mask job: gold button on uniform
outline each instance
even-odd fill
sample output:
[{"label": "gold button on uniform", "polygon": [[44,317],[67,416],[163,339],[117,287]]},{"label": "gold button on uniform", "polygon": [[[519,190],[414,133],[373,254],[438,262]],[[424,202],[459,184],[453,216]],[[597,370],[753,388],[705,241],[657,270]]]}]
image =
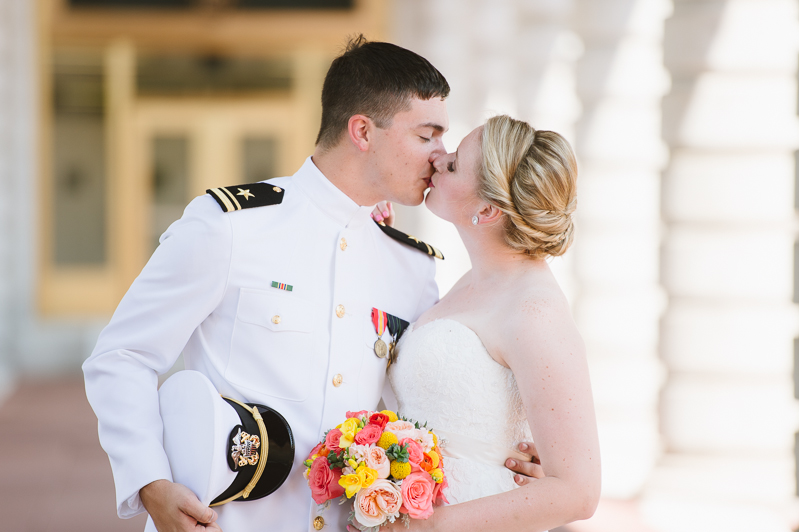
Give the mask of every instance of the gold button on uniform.
[{"label": "gold button on uniform", "polygon": [[344,317],[345,313],[345,307],[342,305],[338,305],[335,310],[337,317],[342,318]]},{"label": "gold button on uniform", "polygon": [[342,251],[346,250],[347,246],[347,242],[345,238],[341,238],[340,243],[340,248]]},{"label": "gold button on uniform", "polygon": [[320,530],[324,527],[325,523],[324,519],[322,516],[318,516],[314,518],[313,522],[313,526],[315,530]]},{"label": "gold button on uniform", "polygon": [[272,317],[272,322],[275,324],[279,324],[281,321],[281,317],[278,315],[276,315]]},{"label": "gold button on uniform", "polygon": [[341,374],[336,374],[333,378],[332,382],[335,387],[339,387],[342,383],[343,382],[343,378]]},{"label": "gold button on uniform", "polygon": [[274,188],[273,186],[273,190],[278,193],[282,191],[281,190],[279,187],[275,186]]}]

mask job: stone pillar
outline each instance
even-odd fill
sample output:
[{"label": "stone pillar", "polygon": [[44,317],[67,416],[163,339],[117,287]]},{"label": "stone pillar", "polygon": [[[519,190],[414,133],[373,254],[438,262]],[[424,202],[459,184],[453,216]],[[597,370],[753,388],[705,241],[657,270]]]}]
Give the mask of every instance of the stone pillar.
[{"label": "stone pillar", "polygon": [[[573,64],[579,52],[579,42],[568,29],[571,0],[556,2],[541,0],[406,0],[394,3],[390,40],[426,56],[445,76],[453,89],[448,101],[450,132],[444,137],[448,150],[453,152],[464,136],[490,116],[505,113],[530,122],[534,127],[559,131],[571,140],[574,122],[579,113],[579,105],[574,93]],[[439,263],[438,278],[442,296],[471,265],[454,227],[438,219],[425,209],[400,209],[397,224],[398,228],[409,231],[442,249],[447,259]],[[556,269],[568,293],[571,285],[568,269],[557,260]]]},{"label": "stone pillar", "polygon": [[34,19],[33,3],[25,0],[0,0],[0,185],[3,191],[0,195],[0,226],[2,233],[0,240],[0,402],[10,390],[14,379],[21,316],[30,311],[31,301],[26,301],[25,288],[31,286],[33,265],[32,256],[35,240],[34,215],[32,209],[37,197],[33,163],[34,159],[35,90]]},{"label": "stone pillar", "polygon": [[668,293],[668,307],[662,322],[661,353],[669,372],[662,394],[661,425],[667,451],[645,491],[644,512],[652,526],[665,532],[723,531],[787,532],[797,525],[795,509],[796,480],[793,451],[797,412],[792,375],[793,342],[798,330],[794,298],[795,184],[794,151],[797,147],[797,61],[799,30],[796,0],[675,0],[674,14],[667,23],[665,37],[666,63],[674,84],[664,103],[664,136],[671,149],[671,160],[663,178],[663,209],[666,228],[662,260],[662,281]]},{"label": "stone pillar", "polygon": [[659,285],[660,212],[660,173],[666,164],[667,150],[661,139],[661,99],[668,89],[668,76],[663,65],[663,23],[671,8],[671,0],[576,0],[575,27],[586,49],[577,66],[577,90],[584,111],[577,125],[576,146],[580,167],[577,216],[578,224],[573,258],[578,296],[574,306],[576,321],[587,345],[598,418],[603,470],[603,497],[631,498],[640,492],[660,454],[657,407],[663,369],[658,357],[658,325],[664,302],[663,292]]}]

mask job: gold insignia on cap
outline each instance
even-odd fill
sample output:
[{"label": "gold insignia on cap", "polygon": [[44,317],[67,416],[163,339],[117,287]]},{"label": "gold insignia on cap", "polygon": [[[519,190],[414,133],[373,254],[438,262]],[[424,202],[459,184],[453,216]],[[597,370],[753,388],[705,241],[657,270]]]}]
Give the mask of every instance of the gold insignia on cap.
[{"label": "gold insignia on cap", "polygon": [[250,197],[254,197],[254,196],[250,191],[249,189],[244,189],[238,188],[239,192],[235,195],[239,196],[243,196],[248,201]]},{"label": "gold insignia on cap", "polygon": [[233,437],[232,457],[237,466],[242,467],[248,465],[257,465],[259,458],[259,454],[256,450],[260,448],[260,438],[255,435],[251,435],[239,429],[237,434]]}]

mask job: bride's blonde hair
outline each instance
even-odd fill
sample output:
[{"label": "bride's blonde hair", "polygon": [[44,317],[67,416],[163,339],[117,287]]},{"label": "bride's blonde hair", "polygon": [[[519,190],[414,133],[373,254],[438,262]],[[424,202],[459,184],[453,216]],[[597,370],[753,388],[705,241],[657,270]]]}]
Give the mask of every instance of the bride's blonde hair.
[{"label": "bride's blonde hair", "polygon": [[562,255],[572,243],[574,234],[573,214],[576,207],[576,187],[577,167],[575,157],[569,144],[560,134],[550,131],[538,131],[525,122],[502,115],[488,119],[484,127],[481,139],[482,160],[479,175],[478,194],[481,199],[494,205],[505,214],[505,241],[512,248],[535,258]]}]

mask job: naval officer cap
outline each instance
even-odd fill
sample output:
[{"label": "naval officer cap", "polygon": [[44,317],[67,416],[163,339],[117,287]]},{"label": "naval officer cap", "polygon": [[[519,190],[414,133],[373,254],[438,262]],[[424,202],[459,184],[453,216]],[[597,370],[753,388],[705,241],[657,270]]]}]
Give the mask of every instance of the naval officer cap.
[{"label": "naval officer cap", "polygon": [[195,493],[204,505],[216,506],[233,501],[251,501],[265,497],[279,488],[289,475],[294,459],[294,440],[290,426],[278,412],[264,405],[242,402],[220,396],[208,378],[200,372],[185,370],[172,375],[159,389],[160,410],[164,428],[164,446],[175,482],[185,485]]}]

